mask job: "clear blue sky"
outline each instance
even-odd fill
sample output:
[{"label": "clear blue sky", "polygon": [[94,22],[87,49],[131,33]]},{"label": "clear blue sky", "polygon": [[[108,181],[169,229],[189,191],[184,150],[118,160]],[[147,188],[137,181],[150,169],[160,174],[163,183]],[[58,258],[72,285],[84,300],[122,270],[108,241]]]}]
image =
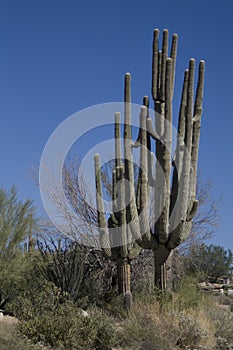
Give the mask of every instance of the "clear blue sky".
[{"label": "clear blue sky", "polygon": [[30,0],[0,0],[0,102],[1,123],[0,134],[0,158],[1,162],[0,185],[8,188],[15,184],[19,190],[20,198],[31,197],[40,207],[39,191],[31,179],[30,170],[32,166],[38,166],[43,149],[50,135],[59,124],[70,115],[86,107],[105,102],[122,101],[123,74],[128,71],[132,73],[132,102],[140,104],[143,95],[150,93],[151,75],[151,49],[153,28],[168,28],[171,33],[176,32],[179,36],[177,70],[176,97],[180,97],[180,86],[184,71],[191,57],[206,60],[206,74],[204,108],[201,136],[199,167],[204,179],[211,178],[213,185],[212,197],[224,196],[221,212],[221,224],[217,231],[214,243],[233,249],[233,232],[232,228],[233,206],[233,187],[232,183],[233,165],[233,114],[232,110],[233,96],[233,23],[233,2],[229,0],[212,2],[204,0],[188,1],[180,0],[156,1],[142,0],[126,1]]}]

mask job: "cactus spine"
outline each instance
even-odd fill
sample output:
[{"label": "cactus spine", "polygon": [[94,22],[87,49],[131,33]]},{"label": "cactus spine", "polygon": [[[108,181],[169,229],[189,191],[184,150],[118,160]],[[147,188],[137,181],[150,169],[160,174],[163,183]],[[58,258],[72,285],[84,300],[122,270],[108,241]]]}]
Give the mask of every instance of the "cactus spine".
[{"label": "cactus spine", "polygon": [[[113,172],[113,199],[117,201],[107,225],[105,218],[101,188],[100,163],[99,156],[95,155],[96,173],[97,205],[101,241],[104,253],[107,257],[116,260],[119,267],[119,291],[124,293],[130,289],[129,273],[128,269],[131,259],[137,255],[141,248],[146,249],[152,249],[154,253],[155,275],[155,284],[164,290],[167,286],[167,274],[166,263],[172,251],[186,239],[192,226],[192,220],[198,208],[198,202],[196,198],[196,180],[203,93],[205,62],[200,60],[195,100],[194,102],[194,89],[195,59],[190,59],[189,68],[185,71],[179,116],[175,156],[172,162],[172,104],[174,89],[176,58],[178,36],[173,34],[170,55],[168,55],[168,44],[169,34],[167,29],[163,30],[162,50],[159,50],[159,30],[155,28],[153,43],[152,78],[152,96],[154,104],[155,128],[149,114],[149,97],[144,97],[140,115],[140,129],[137,141],[132,143],[130,100],[130,74],[125,74],[124,157],[122,162],[120,143],[120,115],[116,112],[115,119],[115,168]],[[115,226],[119,229],[117,233],[121,238],[121,245],[117,248],[111,248],[108,229]],[[135,180],[132,147],[140,147],[140,168],[138,178]],[[149,219],[149,194],[152,189],[154,193],[154,207],[155,221],[152,226]],[[153,175],[153,163],[151,155],[152,142],[155,142],[155,153],[156,161],[154,178]],[[131,201],[126,205],[128,197]]]}]

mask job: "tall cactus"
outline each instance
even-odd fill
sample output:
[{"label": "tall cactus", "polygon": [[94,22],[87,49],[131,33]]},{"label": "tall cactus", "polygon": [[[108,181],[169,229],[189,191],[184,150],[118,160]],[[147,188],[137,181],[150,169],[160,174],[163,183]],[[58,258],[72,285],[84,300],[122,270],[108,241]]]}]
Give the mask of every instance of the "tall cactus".
[{"label": "tall cactus", "polygon": [[[103,254],[109,259],[116,261],[118,282],[118,290],[120,294],[126,294],[128,299],[130,288],[130,262],[137,257],[141,249],[137,243],[132,241],[132,233],[127,224],[131,222],[133,217],[137,217],[137,210],[133,187],[134,183],[134,174],[131,145],[132,140],[131,135],[131,121],[130,98],[130,74],[125,74],[125,90],[124,94],[125,98],[124,117],[124,157],[122,157],[121,146],[121,138],[120,119],[121,117],[119,112],[115,113],[115,163],[112,175],[113,182],[112,187],[112,200],[113,206],[111,215],[107,222],[105,217],[104,210],[103,197],[101,183],[101,175],[100,156],[96,153],[95,158],[96,190],[96,196],[98,215],[98,220],[100,232],[100,238]],[[133,200],[126,206],[129,197]]]},{"label": "tall cactus", "polygon": [[[130,100],[130,74],[125,75],[124,149],[124,156],[122,161],[120,138],[120,115],[116,112],[115,119],[115,168],[113,172],[113,212],[107,223],[105,219],[101,188],[100,163],[99,156],[95,155],[97,198],[97,206],[101,241],[105,255],[117,261],[119,268],[119,284],[125,284],[118,291],[123,292],[129,289],[129,282],[124,281],[129,277],[129,273],[124,270],[129,268],[130,260],[136,256],[141,248],[153,250],[155,269],[155,284],[162,289],[167,288],[167,274],[166,263],[172,251],[186,239],[192,226],[192,220],[198,208],[198,202],[196,198],[196,180],[202,106],[204,77],[204,61],[200,61],[195,99],[194,102],[194,89],[195,59],[190,59],[189,68],[185,71],[179,116],[175,155],[172,161],[172,103],[174,91],[177,44],[178,36],[173,34],[170,55],[168,57],[168,30],[163,30],[162,50],[159,50],[159,30],[155,28],[153,44],[152,81],[152,96],[154,103],[155,129],[149,114],[149,97],[144,97],[140,115],[140,125],[138,138],[136,142],[132,143]],[[140,168],[137,180],[135,177],[133,163],[133,147],[140,147]],[[152,189],[154,194],[154,214],[157,218],[152,226],[149,219],[150,195]],[[109,230],[113,227],[117,227],[118,231],[114,231],[120,239],[119,247],[111,248],[110,239],[114,240]],[[152,143],[155,142],[155,171],[153,171],[154,163],[151,155]]]}]

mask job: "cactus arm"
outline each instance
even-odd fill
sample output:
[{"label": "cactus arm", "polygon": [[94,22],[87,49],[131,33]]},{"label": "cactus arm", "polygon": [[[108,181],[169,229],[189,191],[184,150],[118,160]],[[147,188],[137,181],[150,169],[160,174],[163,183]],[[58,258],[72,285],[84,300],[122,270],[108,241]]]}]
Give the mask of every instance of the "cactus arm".
[{"label": "cactus arm", "polygon": [[148,109],[149,107],[149,97],[148,96],[144,96],[143,99],[143,106],[147,107]]},{"label": "cactus arm", "polygon": [[119,170],[119,180],[118,184],[119,192],[118,190],[119,206],[119,210],[118,229],[120,248],[120,254],[122,258],[126,258],[128,253],[127,244],[126,220],[125,197],[125,188],[123,178],[124,180],[124,169],[122,165]]},{"label": "cactus arm", "polygon": [[[184,234],[186,225],[186,217],[188,208],[189,194],[190,177],[191,159],[191,153],[192,131],[192,114],[193,104],[194,82],[195,60],[191,59],[189,65],[189,69],[187,91],[187,101],[185,119],[185,125],[184,144],[185,144],[183,157],[182,162],[182,169],[180,177],[179,191],[178,198],[178,204],[177,208],[179,225],[172,233],[173,238],[170,240],[173,241],[174,240],[179,243],[185,239],[186,239],[186,235]],[[178,238],[179,235],[183,237]]]},{"label": "cactus arm", "polygon": [[120,126],[120,113],[118,112],[116,113],[115,114],[115,149],[115,168],[121,166],[121,143]]},{"label": "cactus arm", "polygon": [[132,260],[138,257],[139,254],[142,248],[135,242],[132,246],[128,256],[130,260]]},{"label": "cactus arm", "polygon": [[190,71],[186,70],[184,75],[184,79],[180,106],[178,126],[177,142],[176,145],[175,158],[173,163],[174,167],[172,181],[171,197],[170,210],[170,215],[172,215],[175,204],[177,199],[179,182],[180,177],[181,173],[183,157],[184,147],[185,124],[185,113],[187,101],[188,78],[189,72]]},{"label": "cactus arm", "polygon": [[200,60],[199,66],[198,77],[198,82],[196,92],[194,108],[193,124],[192,139],[191,164],[192,165],[190,179],[190,202],[187,215],[187,220],[192,220],[198,209],[199,202],[196,198],[196,192],[197,170],[198,152],[199,146],[200,132],[200,128],[202,113],[202,105],[204,85],[204,80],[205,62]]},{"label": "cactus arm", "polygon": [[[148,153],[147,151],[148,163],[148,184],[151,186],[155,185],[154,184],[153,173],[152,169],[153,165],[153,159],[151,156],[151,140],[149,132],[148,133],[148,129],[146,134],[147,142],[147,147]],[[143,107],[144,105],[147,109],[146,126],[146,130],[147,128],[147,121],[149,118],[150,117],[149,112],[149,98],[148,96],[144,96],[143,101]],[[148,198],[149,196],[149,186],[148,188]]]},{"label": "cactus arm", "polygon": [[194,115],[195,116],[200,108],[202,109],[202,105],[204,88],[204,81],[205,65],[205,61],[201,60],[199,64],[198,81],[196,94],[195,98]]},{"label": "cactus arm", "polygon": [[158,221],[158,238],[160,243],[166,243],[168,238],[169,220],[170,191],[170,181],[171,159],[171,134],[172,130],[171,126],[172,104],[172,90],[171,92],[172,84],[172,61],[169,57],[166,62],[165,92],[165,113],[164,136],[164,143],[161,148],[162,153],[160,157],[161,157],[162,161],[162,167],[164,175],[165,181],[160,181],[160,191],[163,192],[163,197],[162,210],[160,217]]},{"label": "cactus arm", "polygon": [[177,141],[179,141],[178,145],[182,145],[182,141],[184,144],[185,130],[185,118],[187,102],[187,96],[189,77],[189,69],[185,70],[183,86],[181,101],[179,114],[178,129],[178,133],[179,137]]},{"label": "cactus arm", "polygon": [[105,217],[104,211],[104,207],[102,193],[101,179],[100,166],[100,158],[98,154],[97,153],[94,157],[95,166],[96,186],[96,199],[98,216],[98,220],[100,236],[101,247],[103,247],[103,251],[104,255],[108,258],[112,257],[109,239],[107,224]]},{"label": "cactus arm", "polygon": [[148,151],[147,144],[147,138],[148,132],[146,127],[148,114],[147,108],[148,107],[144,106],[141,108],[140,119],[141,146],[140,149],[140,168],[138,182],[137,202],[139,219],[140,227],[140,231],[142,236],[142,240],[140,243],[141,247],[145,249],[158,246],[158,243],[155,237],[151,233],[149,222],[149,211],[148,206],[149,202],[148,193],[148,158],[151,158],[151,153],[149,149]]},{"label": "cactus arm", "polygon": [[160,95],[161,101],[165,101],[165,92],[166,86],[165,88],[166,82],[166,74],[168,51],[168,31],[169,30],[165,29],[163,30],[163,34],[162,53],[162,57],[161,68],[161,72],[160,91]]},{"label": "cactus arm", "polygon": [[128,72],[125,76],[124,107],[125,105],[124,116],[124,158],[125,172],[124,176],[125,180],[125,189],[126,201],[129,203],[126,208],[126,221],[128,230],[127,231],[128,239],[130,242],[133,236],[138,242],[141,241],[140,229],[139,224],[134,186],[134,173],[132,151],[132,137],[131,126],[130,91],[130,75]]},{"label": "cactus arm", "polygon": [[178,36],[177,34],[173,34],[172,39],[172,44],[170,54],[170,56],[172,60],[172,90],[174,94],[175,73],[176,67],[177,48],[178,40]]},{"label": "cactus arm", "polygon": [[177,247],[186,240],[190,232],[192,226],[192,222],[190,221],[181,221],[176,228],[171,234],[171,237],[168,242],[166,246],[168,250],[171,250],[176,248]]},{"label": "cactus arm", "polygon": [[162,50],[159,50],[158,55],[158,70],[157,77],[158,81],[157,82],[157,93],[156,100],[161,102],[161,85],[162,69]]},{"label": "cactus arm", "polygon": [[[167,59],[168,43],[168,30],[163,30],[163,38],[162,51],[159,55],[158,70],[158,77],[160,89],[157,94],[154,107],[155,111],[156,125],[156,134],[153,134],[151,128],[149,130],[156,139],[156,160],[155,183],[154,185],[155,189],[155,213],[163,213],[155,225],[155,231],[156,235],[159,235],[159,239],[161,243],[166,243],[168,236],[168,217],[167,213],[168,207],[167,205],[171,198],[168,199],[168,191],[166,184],[169,182],[167,172],[170,166],[168,160],[169,149],[165,149],[167,145],[163,144],[161,140],[171,134],[170,133],[167,127],[164,126],[170,123],[164,121],[166,117],[169,121],[168,114],[171,116],[171,112],[167,112],[171,108],[171,104],[173,92],[173,64],[171,58]],[[176,51],[175,47],[177,42],[173,39],[173,56]],[[161,165],[164,172],[166,180],[165,180],[161,171]],[[170,97],[166,102],[166,95]],[[165,141],[169,143],[171,141],[167,140]],[[150,127],[150,120],[148,124]]]},{"label": "cactus arm", "polygon": [[117,180],[116,169],[114,169],[112,173],[112,215],[114,218],[114,224],[118,225],[117,224],[117,217],[116,219],[117,211]]},{"label": "cactus arm", "polygon": [[194,110],[193,129],[192,151],[192,156],[191,154],[192,159],[193,175],[192,194],[194,198],[196,194],[196,187],[197,169],[198,153],[200,134],[200,129],[202,110],[202,105],[204,86],[204,82],[205,62],[200,60],[199,67],[198,82],[195,100]]},{"label": "cactus arm", "polygon": [[[176,208],[175,218],[179,220],[178,226],[172,231],[167,247],[170,249],[174,249],[178,245],[182,243],[187,237],[190,231],[192,224],[189,220],[194,216],[197,204],[197,200],[191,203],[191,210],[189,210],[189,198],[190,190],[189,191],[190,183],[190,176],[192,176],[191,161],[192,137],[193,102],[194,88],[194,81],[195,61],[196,60],[192,59],[190,60],[189,69],[187,91],[187,100],[185,120],[185,134],[184,139],[185,145],[183,158],[182,165],[182,170],[180,178],[179,191],[177,200],[178,204]],[[188,214],[189,211],[191,215]]]},{"label": "cactus arm", "polygon": [[147,129],[150,136],[155,140],[159,140],[159,136],[155,130],[153,129],[152,120],[153,119],[149,118],[147,120]]},{"label": "cactus arm", "polygon": [[[132,142],[132,147],[135,148],[139,148],[141,144],[141,130],[139,127],[139,131],[137,139],[135,142]],[[147,107],[148,112],[147,114],[147,118],[149,118],[149,109],[148,111],[149,105],[149,100],[148,96],[144,96],[143,99],[143,106]],[[150,151],[151,150],[150,139],[151,138],[147,137],[147,147]]]},{"label": "cactus arm", "polygon": [[[125,75],[125,80],[124,103],[124,161],[125,171],[126,187],[126,191],[125,191],[129,196],[129,198],[133,199],[133,195],[132,190],[133,192],[134,176],[133,162],[132,155],[132,147],[131,117],[131,110],[130,101],[131,103],[130,94],[130,74],[128,73],[126,74]],[[130,218],[131,217],[127,218],[127,222],[130,222]],[[129,213],[127,213],[128,217]]]},{"label": "cactus arm", "polygon": [[143,106],[141,109],[140,118],[141,141],[140,156],[140,176],[139,180],[141,188],[140,195],[140,204],[139,208],[140,220],[139,218],[140,226],[140,230],[142,234],[143,241],[148,244],[150,240],[150,227],[149,222],[148,199],[148,153],[150,153],[147,148],[147,132],[146,128],[147,112],[147,107]]},{"label": "cactus arm", "polygon": [[[138,177],[137,192],[136,197],[136,201],[138,212],[140,212],[141,202],[141,180],[142,170],[142,166],[141,164],[139,171]],[[141,115],[142,111],[141,110],[140,117],[140,125],[137,140],[134,144],[134,147],[140,147],[142,146],[142,133],[143,127],[146,128],[146,125],[142,127],[141,122]],[[148,115],[149,100],[148,96],[144,96],[143,99],[143,106],[146,107],[146,121],[148,117]],[[147,145],[147,149],[150,150],[151,149],[150,138],[148,131],[146,131],[146,142],[144,139],[144,143]],[[151,164],[151,157],[148,157],[146,154],[148,163],[148,170],[149,168],[152,173]],[[140,158],[141,156],[141,148],[140,149]],[[143,140],[145,136],[143,133]],[[148,176],[149,178],[149,173]]]},{"label": "cactus arm", "polygon": [[159,30],[157,29],[154,30],[153,43],[153,47],[152,66],[152,89],[151,89],[153,100],[155,101],[157,97],[157,93],[158,77],[158,63],[159,49],[159,45],[158,41],[159,37]]},{"label": "cactus arm", "polygon": [[112,199],[113,201],[113,212],[116,217],[118,216],[119,206],[119,200],[117,197],[117,193],[118,193],[117,189],[118,181],[121,179],[122,175],[122,171],[121,148],[120,131],[121,133],[120,126],[120,119],[121,117],[119,112],[118,111],[115,115],[114,135],[115,137],[115,168],[112,173],[113,183]]},{"label": "cactus arm", "polygon": [[118,235],[118,244],[120,247],[120,256],[125,259],[127,255],[127,243],[126,220],[125,197],[124,174],[124,168],[121,162],[121,155],[120,132],[120,114],[118,111],[115,115],[115,169],[113,172],[113,177],[115,184],[115,188],[113,192],[113,203],[116,202],[115,208],[115,216],[117,216],[117,228],[118,226],[117,232],[114,233]]},{"label": "cactus arm", "polygon": [[187,221],[191,221],[194,217],[198,209],[199,201],[197,199],[193,199],[192,202],[192,204],[190,210],[188,210],[187,217]]},{"label": "cactus arm", "polygon": [[186,113],[185,130],[185,137],[184,141],[185,143],[183,159],[181,179],[181,185],[180,183],[181,188],[180,192],[182,197],[180,199],[181,215],[180,213],[181,220],[185,221],[188,208],[188,204],[190,188],[190,178],[192,170],[191,170],[191,158],[192,136],[192,124],[193,106],[194,84],[195,60],[191,58],[189,65],[189,76],[188,80],[187,101]]}]

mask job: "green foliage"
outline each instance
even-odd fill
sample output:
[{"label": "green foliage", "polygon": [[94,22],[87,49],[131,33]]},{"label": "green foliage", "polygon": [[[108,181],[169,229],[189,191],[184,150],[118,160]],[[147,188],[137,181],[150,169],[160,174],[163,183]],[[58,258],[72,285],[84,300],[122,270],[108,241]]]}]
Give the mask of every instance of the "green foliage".
[{"label": "green foliage", "polygon": [[69,298],[75,303],[83,307],[88,304],[100,303],[104,296],[109,291],[111,278],[111,271],[106,260],[103,256],[101,251],[97,251],[81,245],[66,238],[57,243],[50,234],[46,239],[37,242],[39,252],[35,260],[35,267],[40,276],[45,280],[53,283],[61,290],[64,295],[69,295]]},{"label": "green foliage", "polygon": [[[0,190],[0,290],[1,298],[7,300],[13,299],[18,294],[23,282],[23,273],[27,266],[27,258],[22,253],[22,248],[23,242],[35,224],[34,211],[31,200],[20,201],[17,197],[17,190],[13,187],[8,191],[2,188]],[[4,303],[5,308],[6,303]]]},{"label": "green foliage", "polygon": [[54,241],[51,236],[49,240],[39,241],[37,243],[40,254],[41,259],[37,259],[37,268],[40,273],[47,281],[52,282],[61,290],[63,294],[68,293],[70,297],[73,302],[77,302],[79,295],[80,287],[84,276],[85,264],[85,254],[84,249],[74,242],[68,240],[64,240],[63,245],[58,247],[55,241]]},{"label": "green foliage", "polygon": [[14,300],[15,297],[21,293],[22,289],[24,289],[25,282],[25,276],[28,272],[31,264],[31,260],[26,256],[21,253],[17,253],[12,259],[1,260],[0,263],[1,268],[0,271],[0,292],[2,299],[7,299],[10,301]]},{"label": "green foliage", "polygon": [[0,322],[0,346],[1,350],[45,350],[48,348],[43,347],[39,344],[35,345],[31,343],[31,342],[20,335],[18,331],[17,330],[16,324],[9,322]]},{"label": "green foliage", "polygon": [[30,200],[22,201],[18,200],[17,195],[17,190],[13,187],[8,191],[2,188],[0,190],[0,259],[10,259],[15,256],[18,250],[22,248],[20,246],[23,240],[27,237],[31,228],[35,221],[34,218],[34,210],[32,206],[32,202]]},{"label": "green foliage", "polygon": [[225,276],[232,274],[233,262],[233,254],[230,249],[226,250],[223,247],[214,245],[207,245],[203,244],[199,246],[194,247],[187,258],[188,262],[188,273],[202,274],[206,277],[212,277],[216,279]]},{"label": "green foliage", "polygon": [[11,306],[20,321],[18,327],[21,333],[33,341],[35,344],[39,342],[61,349],[73,350],[86,349],[110,349],[114,341],[114,331],[106,315],[99,312],[95,312],[89,317],[82,316],[81,311],[73,302],[64,296],[64,293],[51,283],[48,283],[35,293],[35,291],[29,291],[15,301]]},{"label": "green foliage", "polygon": [[201,291],[198,287],[197,280],[192,277],[188,276],[185,276],[181,282],[177,293],[176,296],[175,304],[179,311],[179,312],[190,309],[197,309],[202,303],[203,299],[203,295]]}]

